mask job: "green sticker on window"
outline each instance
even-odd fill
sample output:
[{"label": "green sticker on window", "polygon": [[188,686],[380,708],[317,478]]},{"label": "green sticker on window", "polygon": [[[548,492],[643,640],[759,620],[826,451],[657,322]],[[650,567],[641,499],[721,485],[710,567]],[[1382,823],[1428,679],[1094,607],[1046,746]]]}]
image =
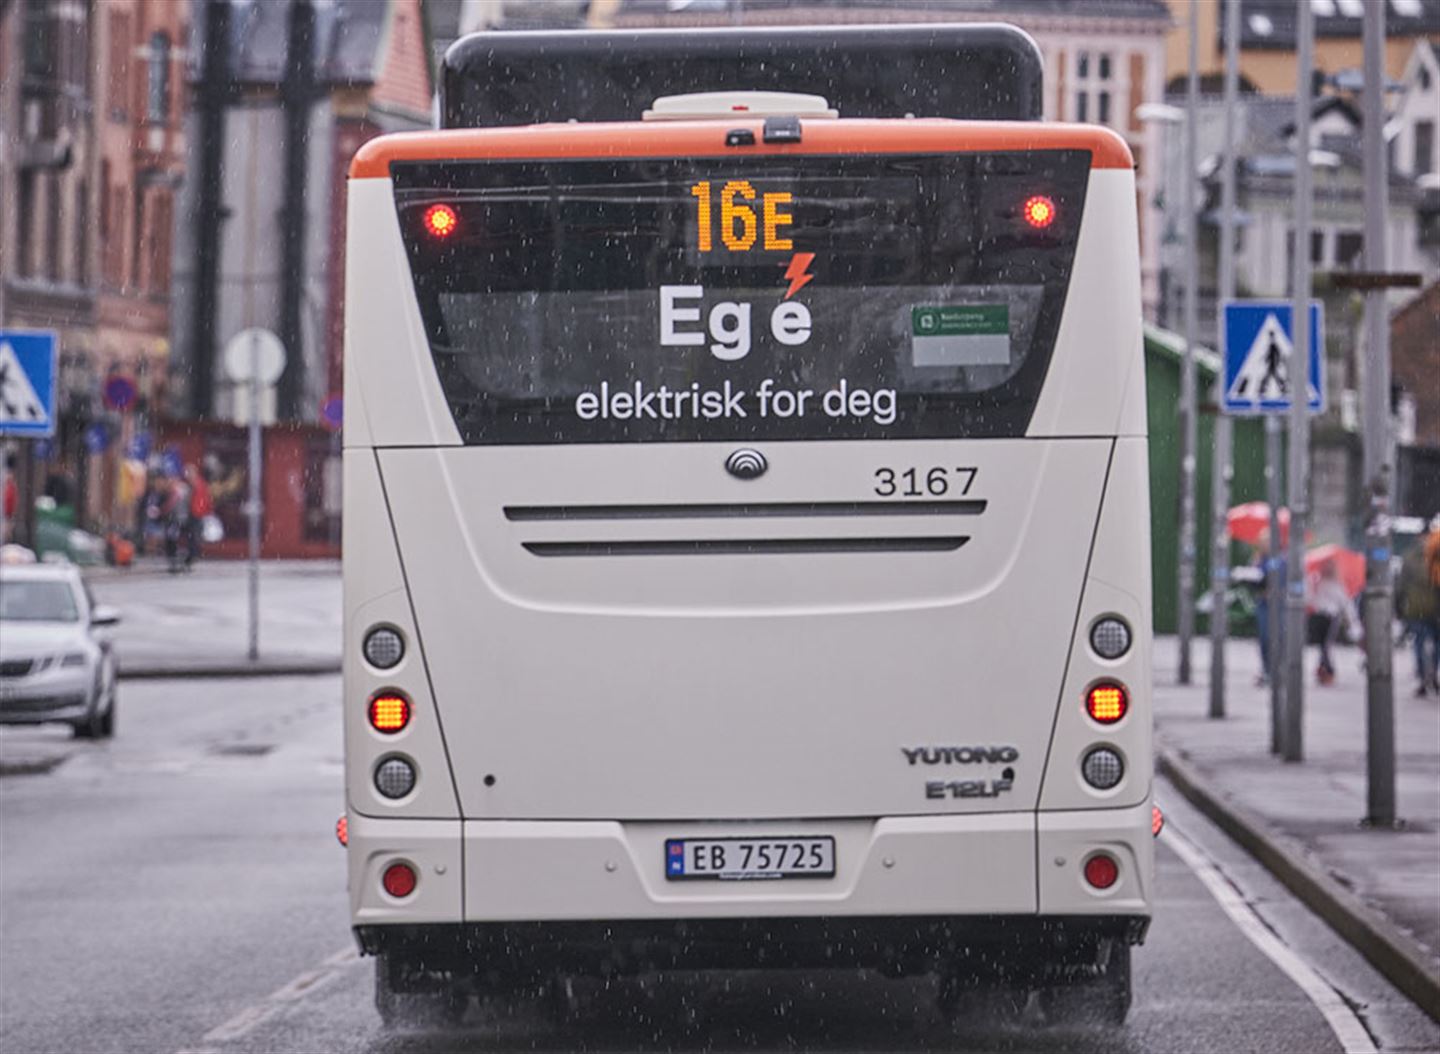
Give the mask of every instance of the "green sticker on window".
[{"label": "green sticker on window", "polygon": [[950,366],[1010,365],[1009,305],[1005,304],[918,306],[911,309],[912,361],[915,366]]}]

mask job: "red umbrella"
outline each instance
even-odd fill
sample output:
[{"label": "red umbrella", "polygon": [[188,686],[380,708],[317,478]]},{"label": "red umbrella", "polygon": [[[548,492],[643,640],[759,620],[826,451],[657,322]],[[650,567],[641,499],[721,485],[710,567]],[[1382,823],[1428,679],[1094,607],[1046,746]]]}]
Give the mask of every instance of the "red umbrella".
[{"label": "red umbrella", "polygon": [[[1232,538],[1253,546],[1259,544],[1261,537],[1269,531],[1270,523],[1270,508],[1267,502],[1256,501],[1239,505],[1230,509],[1227,515],[1227,524]],[[1289,511],[1282,507],[1279,511],[1280,532],[1281,536],[1279,544],[1283,546],[1288,545]]]},{"label": "red umbrella", "polygon": [[1352,597],[1361,593],[1364,587],[1366,573],[1364,556],[1360,553],[1336,544],[1326,544],[1308,551],[1305,556],[1306,579],[1313,580],[1318,578],[1323,567],[1328,563],[1335,563],[1339,579],[1347,594]]}]

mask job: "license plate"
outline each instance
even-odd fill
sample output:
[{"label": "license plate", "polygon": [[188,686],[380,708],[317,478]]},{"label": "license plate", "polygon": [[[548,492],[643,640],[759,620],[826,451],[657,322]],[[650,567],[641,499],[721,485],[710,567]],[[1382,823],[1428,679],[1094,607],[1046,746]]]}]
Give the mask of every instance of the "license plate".
[{"label": "license plate", "polygon": [[835,873],[835,847],[833,837],[825,836],[699,839],[668,839],[665,846],[666,878],[672,880],[708,879],[735,880],[765,880],[798,877],[833,877]]}]

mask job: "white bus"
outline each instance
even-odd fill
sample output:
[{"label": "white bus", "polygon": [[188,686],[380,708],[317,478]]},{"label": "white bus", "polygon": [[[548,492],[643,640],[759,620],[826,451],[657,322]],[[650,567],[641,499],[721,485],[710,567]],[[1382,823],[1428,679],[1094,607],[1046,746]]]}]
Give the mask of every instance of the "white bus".
[{"label": "white bus", "polygon": [[378,957],[377,1005],[388,1019],[408,1003],[457,1009],[467,997],[564,977],[675,969],[873,967],[893,975],[936,973],[944,1006],[959,1015],[978,998],[1017,1009],[1037,990],[1049,1016],[1123,1020],[1130,1002],[1130,950],[1146,933],[1152,896],[1148,491],[1135,181],[1126,143],[1100,126],[922,118],[848,118],[814,95],[728,91],[655,100],[632,120],[392,134],[366,143],[351,166],[347,236],[344,571],[348,858],[352,920],[361,949]]}]

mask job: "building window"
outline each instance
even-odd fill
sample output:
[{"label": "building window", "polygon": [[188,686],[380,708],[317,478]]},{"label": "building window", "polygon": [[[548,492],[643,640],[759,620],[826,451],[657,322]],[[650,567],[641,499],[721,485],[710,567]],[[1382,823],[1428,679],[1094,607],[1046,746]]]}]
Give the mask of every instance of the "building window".
[{"label": "building window", "polygon": [[55,77],[54,33],[56,28],[47,5],[32,3],[25,6],[23,52],[24,73],[26,77],[49,81]]},{"label": "building window", "polygon": [[156,190],[151,210],[151,258],[149,266],[151,293],[160,296],[168,294],[171,278],[171,253],[173,214],[170,194],[163,190]]},{"label": "building window", "polygon": [[1098,106],[1097,119],[1099,123],[1107,125],[1110,123],[1111,111],[1111,97],[1109,92],[1103,91],[1098,93],[1097,100]]},{"label": "building window", "polygon": [[1337,267],[1354,269],[1363,266],[1363,234],[1359,231],[1343,231],[1338,233],[1336,244],[1336,258],[1335,262]]},{"label": "building window", "polygon": [[1090,62],[1090,57],[1088,52],[1083,51],[1079,53],[1077,60],[1077,78],[1081,80],[1087,80],[1089,76]]},{"label": "building window", "polygon": [[133,284],[139,289],[146,289],[148,280],[145,269],[148,253],[147,209],[144,188],[136,188],[135,195],[134,217],[131,244],[132,251],[131,274]]},{"label": "building window", "polygon": [[1417,120],[1414,125],[1413,174],[1417,176],[1427,174],[1434,171],[1434,141],[1435,125],[1433,120]]},{"label": "building window", "polygon": [[90,285],[89,250],[89,210],[90,206],[88,181],[82,179],[77,182],[75,198],[75,218],[76,230],[75,249],[76,255],[74,273],[77,285],[83,288]]},{"label": "building window", "polygon": [[1324,254],[1325,232],[1321,230],[1313,230],[1310,237],[1311,242],[1310,258],[1312,265],[1320,265],[1324,263]]},{"label": "building window", "polygon": [[1082,90],[1077,94],[1076,101],[1076,111],[1075,120],[1079,122],[1086,122],[1088,119],[1088,93]]},{"label": "building window", "polygon": [[1430,71],[1422,62],[1418,69],[1418,75],[1417,79],[1420,90],[1428,92],[1432,82]]},{"label": "building window", "polygon": [[104,248],[105,265],[104,270],[104,278],[107,285],[117,289],[125,285],[125,239],[126,199],[123,187],[111,187],[110,194],[108,233]]},{"label": "building window", "polygon": [[1103,81],[1111,78],[1111,56],[1108,54],[1100,54],[1098,63],[1099,79]]},{"label": "building window", "polygon": [[58,283],[61,278],[62,212],[61,205],[61,176],[56,172],[49,178],[46,197],[46,277],[52,282]]},{"label": "building window", "polygon": [[19,277],[26,278],[33,276],[33,257],[35,214],[35,169],[21,168],[19,172],[17,200],[17,269]]},{"label": "building window", "polygon": [[107,107],[112,120],[123,123],[128,117],[127,93],[130,51],[130,18],[127,12],[111,10],[109,14],[109,49],[107,77]]},{"label": "building window", "polygon": [[171,52],[169,35],[162,31],[158,31],[152,35],[150,42],[148,65],[147,121],[163,123],[168,119],[169,81],[170,58]]}]

